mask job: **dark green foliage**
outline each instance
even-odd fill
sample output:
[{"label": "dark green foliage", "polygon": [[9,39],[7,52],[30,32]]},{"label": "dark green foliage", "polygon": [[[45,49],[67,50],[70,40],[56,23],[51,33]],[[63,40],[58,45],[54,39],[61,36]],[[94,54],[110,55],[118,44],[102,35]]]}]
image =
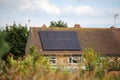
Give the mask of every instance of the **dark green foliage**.
[{"label": "dark green foliage", "polygon": [[54,27],[67,28],[68,27],[66,22],[59,20],[60,21],[55,22],[57,21],[51,21],[50,23],[50,27]]},{"label": "dark green foliage", "polygon": [[7,53],[9,49],[9,46],[7,42],[5,41],[6,33],[5,31],[0,30],[0,58],[4,56],[6,52]]},{"label": "dark green foliage", "polygon": [[6,30],[5,30],[7,35],[6,39],[10,46],[9,54],[10,53],[14,54],[13,55],[18,57],[19,56],[23,56],[25,53],[25,48],[27,39],[28,31],[26,26],[22,26],[21,24],[17,25],[15,23],[11,26],[6,26]]}]

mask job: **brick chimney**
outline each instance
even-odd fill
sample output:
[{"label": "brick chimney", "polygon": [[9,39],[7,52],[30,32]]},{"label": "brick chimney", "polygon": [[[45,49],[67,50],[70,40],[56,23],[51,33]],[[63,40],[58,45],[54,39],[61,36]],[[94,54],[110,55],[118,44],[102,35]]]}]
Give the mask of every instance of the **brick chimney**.
[{"label": "brick chimney", "polygon": [[76,24],[75,23],[74,28],[81,28],[80,24]]},{"label": "brick chimney", "polygon": [[47,28],[47,27],[44,23],[42,27],[43,28]]}]

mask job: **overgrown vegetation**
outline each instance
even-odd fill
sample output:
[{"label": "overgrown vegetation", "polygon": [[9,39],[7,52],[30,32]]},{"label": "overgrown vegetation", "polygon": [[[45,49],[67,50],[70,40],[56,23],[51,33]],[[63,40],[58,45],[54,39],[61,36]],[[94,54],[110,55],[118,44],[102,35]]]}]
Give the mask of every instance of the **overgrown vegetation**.
[{"label": "overgrown vegetation", "polygon": [[10,49],[8,53],[12,53],[13,55],[17,57],[22,56],[25,54],[25,48],[27,40],[28,33],[27,26],[22,26],[21,24],[17,25],[16,24],[14,21],[13,25],[9,26],[7,25],[5,30],[4,30],[6,33],[6,37],[5,38],[6,40],[9,44]]},{"label": "overgrown vegetation", "polygon": [[6,32],[2,30],[0,30],[0,58],[2,58],[9,50],[9,46],[5,39],[6,37]]},{"label": "overgrown vegetation", "polygon": [[6,64],[4,61],[0,61],[0,80],[120,80],[120,72],[117,71],[113,72],[109,71],[109,64],[107,58],[101,56],[95,53],[94,49],[90,48],[85,49],[83,56],[84,56],[85,60],[79,64],[83,64],[87,66],[88,64],[89,66],[87,70],[80,69],[81,65],[78,65],[78,67],[77,71],[73,72],[65,71],[61,71],[58,67],[58,69],[53,70],[48,62],[48,59],[47,59],[43,56],[39,54],[37,50],[33,47],[31,47],[29,53],[30,54],[27,54],[23,57],[16,60],[13,57],[13,55],[9,55]]},{"label": "overgrown vegetation", "polygon": [[55,22],[57,21],[51,21],[50,23],[50,27],[53,27],[58,28],[56,27],[63,28],[67,28],[68,26],[66,22],[59,20],[60,21]]}]

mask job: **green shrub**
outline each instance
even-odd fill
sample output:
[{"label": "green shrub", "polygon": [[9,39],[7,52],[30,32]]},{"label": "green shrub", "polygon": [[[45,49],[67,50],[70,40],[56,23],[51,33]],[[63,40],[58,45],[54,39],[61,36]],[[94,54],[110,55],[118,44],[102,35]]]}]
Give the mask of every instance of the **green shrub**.
[{"label": "green shrub", "polygon": [[[116,72],[112,73],[107,71],[107,72],[104,71],[108,69],[108,63],[106,62],[107,60],[106,58],[102,58],[101,60],[101,57],[94,54],[94,51],[91,49],[86,49],[89,51],[86,51],[85,55],[88,56],[87,54],[92,55],[93,57],[89,59],[94,63],[91,63],[91,66],[93,66],[93,69],[91,70],[86,70],[78,69],[78,70],[74,72],[70,72],[66,70],[54,69],[52,69],[48,61],[44,56],[40,55],[34,47],[31,47],[30,50],[30,54],[26,54],[24,57],[16,59],[15,61],[14,56],[9,56],[7,60],[9,61],[5,64],[5,62],[1,60],[0,61],[0,80],[120,80],[120,72]],[[78,65],[79,68],[82,65]],[[97,62],[95,61],[97,58]],[[98,63],[102,63],[101,65]]]}]

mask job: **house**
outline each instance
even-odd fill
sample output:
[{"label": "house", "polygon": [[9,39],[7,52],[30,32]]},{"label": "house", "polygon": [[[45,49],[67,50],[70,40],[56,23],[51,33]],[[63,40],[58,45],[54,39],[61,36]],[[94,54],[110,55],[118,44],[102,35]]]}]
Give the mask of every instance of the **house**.
[{"label": "house", "polygon": [[70,66],[74,66],[77,64],[78,58],[80,62],[81,59],[82,61],[81,53],[82,55],[82,50],[83,50],[89,46],[90,45],[92,45],[94,47],[95,51],[102,53],[103,55],[110,56],[120,56],[120,29],[118,28],[46,28],[34,27],[30,27],[29,35],[26,47],[26,52],[27,54],[30,47],[30,46],[34,46],[38,50],[40,54],[47,56],[49,56],[49,61],[51,64],[52,65],[61,65]]}]

